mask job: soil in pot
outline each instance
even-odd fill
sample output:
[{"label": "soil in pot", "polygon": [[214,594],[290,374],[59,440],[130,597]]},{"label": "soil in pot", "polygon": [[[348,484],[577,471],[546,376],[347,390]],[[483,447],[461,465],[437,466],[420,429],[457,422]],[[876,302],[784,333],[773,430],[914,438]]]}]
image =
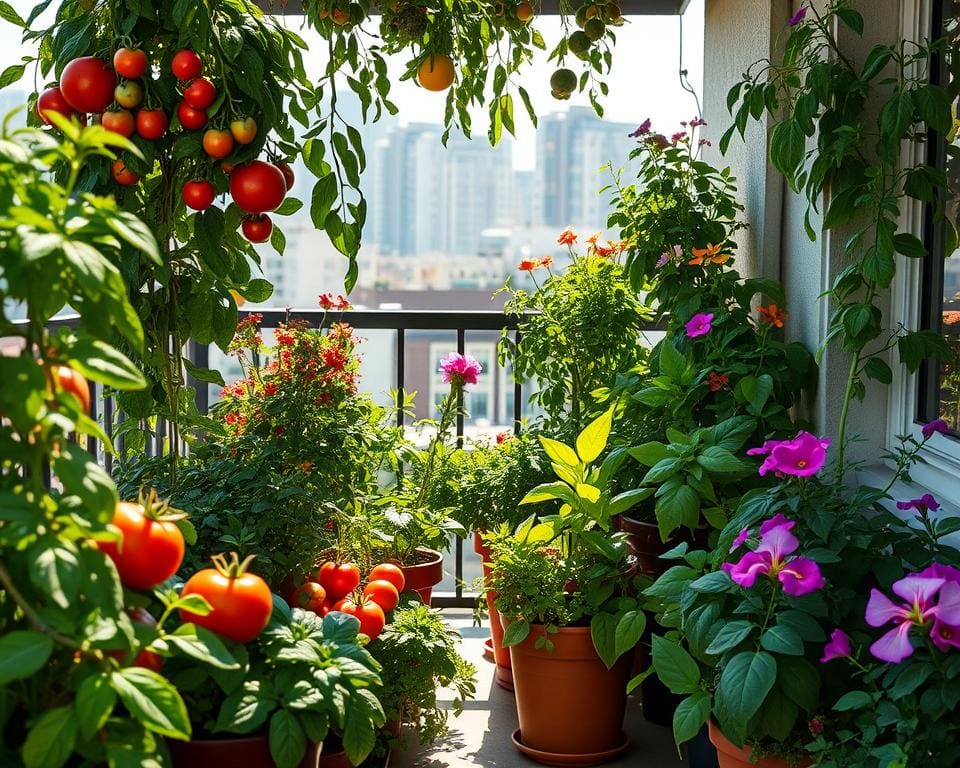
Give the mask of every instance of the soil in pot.
[{"label": "soil in pot", "polygon": [[[709,739],[716,748],[719,768],[790,768],[787,760],[780,758],[767,757],[751,762],[751,751],[750,747],[739,748],[725,737],[716,723],[712,719],[709,723]],[[812,761],[806,760],[802,765],[810,765]]]},{"label": "soil in pot", "polygon": [[431,602],[433,587],[443,580],[443,559],[441,553],[424,548],[420,548],[415,551],[416,562],[412,565],[400,565],[401,569],[404,575],[405,585],[405,591],[416,591],[423,603],[429,606]]},{"label": "soil in pot", "polygon": [[[510,691],[514,691],[509,649],[503,648],[503,626],[494,603],[497,593],[488,589],[485,596],[487,604],[491,633],[490,641],[495,662],[497,666],[495,677],[497,684]],[[489,550],[483,543],[481,533],[474,531],[474,550],[481,558],[484,579],[489,578],[491,570],[488,564],[491,556]]]},{"label": "soil in pot", "polygon": [[200,739],[186,742],[169,739],[167,743],[174,768],[214,768],[214,766],[244,766],[244,768],[276,768],[270,753],[267,735],[250,737],[219,739]]},{"label": "soil in pot", "polygon": [[537,638],[543,634],[543,628],[535,626],[526,640],[510,648],[519,721],[518,748],[527,747],[526,753],[538,761],[553,765],[595,765],[612,758],[627,747],[622,728],[626,702],[625,690],[631,669],[632,653],[622,656],[611,671],[607,669],[595,652],[589,627],[566,627],[549,636],[555,647],[553,653],[535,647]]}]

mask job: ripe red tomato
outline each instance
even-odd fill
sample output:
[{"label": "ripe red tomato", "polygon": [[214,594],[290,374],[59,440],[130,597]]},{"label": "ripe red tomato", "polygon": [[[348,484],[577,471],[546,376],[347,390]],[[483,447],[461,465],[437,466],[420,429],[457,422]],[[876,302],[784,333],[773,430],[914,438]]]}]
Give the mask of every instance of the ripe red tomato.
[{"label": "ripe red tomato", "polygon": [[144,51],[139,49],[130,49],[125,47],[117,50],[114,55],[113,60],[113,65],[115,70],[121,77],[135,79],[141,77],[147,69],[148,63],[147,57]]},{"label": "ripe red tomato", "polygon": [[128,169],[121,159],[117,159],[112,165],[111,170],[111,174],[115,182],[123,186],[131,186],[137,184],[140,179],[139,175]]},{"label": "ripe red tomato", "polygon": [[367,635],[371,640],[375,640],[383,630],[386,623],[386,619],[383,609],[373,601],[365,598],[358,604],[350,599],[341,600],[340,607],[335,609],[347,614],[355,616],[360,622],[360,632]]},{"label": "ripe red tomato", "polygon": [[282,203],[286,193],[286,186],[282,172],[275,165],[259,160],[255,160],[236,168],[231,176],[230,192],[238,207],[246,213],[254,214],[274,211]]},{"label": "ripe red tomato", "polygon": [[364,597],[368,598],[381,607],[385,613],[394,609],[399,602],[399,592],[393,583],[385,580],[376,580],[368,582],[362,593]]},{"label": "ripe red tomato", "polygon": [[234,148],[234,140],[229,131],[223,131],[213,128],[209,128],[204,134],[202,142],[204,150],[208,155],[217,159],[222,159],[228,156]]},{"label": "ripe red tomato", "polygon": [[257,134],[257,125],[255,120],[251,117],[235,118],[230,124],[230,131],[236,142],[242,145],[250,144],[255,138]]},{"label": "ripe red tomato", "polygon": [[90,413],[91,397],[88,383],[84,376],[78,372],[66,366],[57,366],[54,370],[56,377],[57,383],[60,389],[73,395],[78,399],[82,408],[85,413]]},{"label": "ripe red tomato", "polygon": [[293,168],[286,162],[277,164],[278,169],[280,170],[284,177],[287,192],[293,188],[295,181],[295,176]]},{"label": "ripe red tomato", "polygon": [[235,166],[233,163],[225,162],[220,163],[220,167],[224,174],[228,176],[231,175],[234,170]]},{"label": "ripe red tomato", "polygon": [[202,61],[198,54],[187,48],[176,53],[173,58],[171,64],[171,71],[179,80],[184,82],[192,80],[201,74],[203,67]]},{"label": "ripe red tomato", "polygon": [[169,120],[166,114],[160,109],[143,109],[138,112],[136,116],[136,125],[137,133],[143,138],[149,140],[157,140],[163,137],[167,130],[169,124]]},{"label": "ripe red tomato", "polygon": [[384,563],[374,567],[368,575],[368,581],[372,581],[383,580],[391,583],[396,588],[398,592],[402,592],[405,586],[405,577],[400,567],[391,563]]},{"label": "ripe red tomato", "polygon": [[129,502],[118,502],[112,523],[122,532],[122,539],[118,546],[116,542],[98,542],[98,547],[114,561],[122,581],[128,587],[141,590],[153,588],[175,574],[183,559],[185,547],[183,536],[174,522],[152,519],[145,514],[145,509],[141,504]]},{"label": "ripe red tomato", "polygon": [[211,106],[216,99],[217,91],[213,83],[209,80],[202,77],[198,77],[191,82],[183,91],[183,101],[193,108],[197,109],[204,110]]},{"label": "ripe red tomato", "polygon": [[177,115],[183,127],[188,130],[198,130],[202,128],[206,125],[208,119],[207,114],[204,110],[198,110],[183,102],[178,105],[177,111]]},{"label": "ripe red tomato", "polygon": [[264,580],[252,573],[238,572],[218,567],[201,570],[189,579],[181,592],[181,596],[196,594],[205,598],[212,608],[211,612],[205,616],[200,616],[187,611],[179,611],[184,622],[193,622],[235,642],[246,643],[257,637],[269,622],[272,610],[272,596],[269,588]]},{"label": "ripe red tomato", "polygon": [[132,136],[135,130],[135,123],[134,118],[131,112],[125,109],[107,111],[102,114],[101,123],[102,127],[109,131],[117,133],[128,138]]},{"label": "ripe red tomato", "polygon": [[307,610],[320,614],[326,602],[326,591],[321,585],[315,582],[309,581],[296,588],[291,596],[290,604],[294,607],[298,607]]},{"label": "ripe red tomato", "polygon": [[244,236],[250,243],[262,243],[268,241],[273,231],[273,225],[269,216],[265,214],[257,214],[248,217],[243,220],[241,227]]},{"label": "ripe red tomato", "polygon": [[114,91],[114,100],[121,106],[128,109],[134,108],[142,102],[143,96],[143,89],[141,85],[135,81],[127,80],[117,85]]},{"label": "ripe red tomato", "polygon": [[182,196],[185,204],[190,208],[197,211],[204,211],[213,204],[216,194],[215,186],[210,182],[206,180],[190,180],[184,184],[182,191]]},{"label": "ripe red tomato", "polygon": [[360,570],[354,563],[345,563],[339,564],[331,560],[322,564],[315,575],[315,580],[321,584],[326,590],[328,598],[335,601],[345,596],[357,588],[360,583]]},{"label": "ripe red tomato", "polygon": [[46,112],[55,112],[60,114],[69,119],[70,118],[79,115],[65,99],[59,87],[53,87],[43,91],[39,96],[37,101],[36,108],[37,113],[44,124],[51,125],[52,123],[45,115]]},{"label": "ripe red tomato", "polygon": [[106,62],[96,57],[82,57],[73,60],[66,65],[60,78],[60,89],[67,103],[79,112],[86,113],[102,112],[110,105],[114,98],[114,89],[116,85],[116,75]]}]

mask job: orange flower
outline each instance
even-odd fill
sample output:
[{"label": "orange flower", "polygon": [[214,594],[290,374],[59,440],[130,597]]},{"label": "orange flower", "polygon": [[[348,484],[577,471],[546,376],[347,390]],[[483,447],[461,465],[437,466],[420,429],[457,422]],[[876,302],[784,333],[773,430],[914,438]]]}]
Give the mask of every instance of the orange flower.
[{"label": "orange flower", "polygon": [[943,325],[954,325],[960,323],[960,311],[944,311],[942,317]]},{"label": "orange flower", "polygon": [[539,261],[539,266],[548,268],[552,265],[553,261],[552,256],[547,256]]},{"label": "orange flower", "polygon": [[536,259],[523,259],[518,266],[518,270],[521,271],[531,272],[541,266],[540,260]]},{"label": "orange flower", "polygon": [[711,244],[702,249],[694,248],[691,249],[693,256],[688,262],[689,265],[702,265],[706,260],[716,264],[724,264],[731,258],[730,254],[720,252],[722,245],[718,244]]},{"label": "orange flower", "polygon": [[607,245],[600,245],[598,244],[593,247],[597,255],[601,257],[607,257],[612,256],[615,252],[615,246],[608,241]]},{"label": "orange flower", "polygon": [[577,236],[569,226],[568,228],[563,231],[558,238],[557,243],[563,245],[573,245],[577,240]]},{"label": "orange flower", "polygon": [[596,245],[597,242],[601,234],[602,233],[598,232],[587,238],[586,242],[591,245]]},{"label": "orange flower", "polygon": [[768,307],[758,306],[758,311],[761,321],[772,326],[779,328],[783,328],[787,315],[786,311],[780,308],[776,304],[772,303]]}]

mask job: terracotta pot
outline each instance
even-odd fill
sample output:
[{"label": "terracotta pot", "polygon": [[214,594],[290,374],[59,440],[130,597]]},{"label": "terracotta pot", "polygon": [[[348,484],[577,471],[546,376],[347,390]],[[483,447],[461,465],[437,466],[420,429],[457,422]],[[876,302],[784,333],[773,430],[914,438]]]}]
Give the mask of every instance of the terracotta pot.
[{"label": "terracotta pot", "polygon": [[329,736],[315,752],[312,762],[308,762],[310,753],[297,768],[353,768],[352,764],[347,757],[340,740],[335,737]]},{"label": "terracotta pot", "polygon": [[[710,740],[717,750],[718,761],[720,768],[789,768],[789,763],[786,759],[769,757],[751,761],[751,750],[748,746],[742,749],[736,746],[725,737],[716,723],[711,719],[709,723],[709,736]],[[805,760],[800,764],[807,767],[813,763],[809,760]]]},{"label": "terracotta pot", "polygon": [[595,765],[613,758],[627,747],[627,740],[622,729],[626,700],[625,690],[631,668],[632,654],[623,655],[611,670],[607,670],[594,649],[589,627],[566,627],[549,636],[555,647],[553,653],[535,647],[537,639],[545,633],[543,627],[535,625],[524,641],[510,648],[520,730],[515,742],[519,749],[540,762],[555,765]]},{"label": "terracotta pot", "polygon": [[425,548],[418,548],[415,553],[417,558],[417,563],[413,565],[400,565],[401,569],[404,575],[405,583],[405,591],[410,590],[417,592],[423,602],[427,605],[431,605],[432,588],[443,580],[443,559],[441,553]]},{"label": "terracotta pot", "polygon": [[661,541],[658,525],[633,518],[622,514],[619,518],[619,530],[627,534],[627,544],[630,551],[637,559],[637,572],[654,577],[661,575],[676,563],[660,559],[661,555],[683,542],[696,545],[703,548],[707,548],[707,532],[699,530],[692,532],[683,526],[665,542]]},{"label": "terracotta pot", "polygon": [[[497,684],[508,690],[513,691],[514,687],[509,650],[503,647],[503,625],[494,603],[498,593],[488,589],[486,596],[491,633],[491,643],[494,659],[497,666],[495,677]],[[489,564],[491,559],[490,550],[483,544],[482,533],[475,531],[473,535],[474,543],[474,550],[481,558],[484,579],[489,578],[491,571]]]},{"label": "terracotta pot", "polygon": [[221,739],[200,739],[186,742],[169,739],[167,742],[174,768],[212,768],[216,766],[244,766],[244,768],[276,768],[270,753],[267,735],[249,737]]}]

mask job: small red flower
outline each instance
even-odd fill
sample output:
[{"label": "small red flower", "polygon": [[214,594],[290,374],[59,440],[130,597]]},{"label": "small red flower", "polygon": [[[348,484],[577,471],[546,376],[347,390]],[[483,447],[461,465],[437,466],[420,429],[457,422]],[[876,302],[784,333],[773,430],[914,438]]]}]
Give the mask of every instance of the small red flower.
[{"label": "small red flower", "polygon": [[263,390],[264,394],[269,397],[275,395],[279,389],[276,384],[272,382],[265,384]]},{"label": "small red flower", "polygon": [[274,435],[281,436],[286,433],[285,432],[285,428],[282,426],[276,426],[273,431],[274,431]]},{"label": "small red flower", "polygon": [[775,304],[772,303],[768,306],[759,306],[758,311],[761,321],[766,324],[779,328],[783,328],[787,315],[786,311],[780,308]]},{"label": "small red flower", "polygon": [[531,272],[540,267],[542,263],[537,259],[522,259],[518,266],[519,271]]},{"label": "small red flower", "polygon": [[708,377],[709,385],[712,392],[716,392],[727,387],[729,380],[728,375],[723,373],[719,374],[711,370]]},{"label": "small red flower", "polygon": [[504,443],[512,437],[512,432],[509,430],[505,430],[500,432],[496,435],[496,444],[500,445]]},{"label": "small red flower", "polygon": [[577,235],[573,232],[572,228],[569,227],[563,231],[558,238],[557,242],[561,245],[565,245],[570,246],[577,242]]},{"label": "small red flower", "polygon": [[228,425],[232,425],[236,423],[238,418],[236,413],[231,412],[226,414],[225,420]]}]

